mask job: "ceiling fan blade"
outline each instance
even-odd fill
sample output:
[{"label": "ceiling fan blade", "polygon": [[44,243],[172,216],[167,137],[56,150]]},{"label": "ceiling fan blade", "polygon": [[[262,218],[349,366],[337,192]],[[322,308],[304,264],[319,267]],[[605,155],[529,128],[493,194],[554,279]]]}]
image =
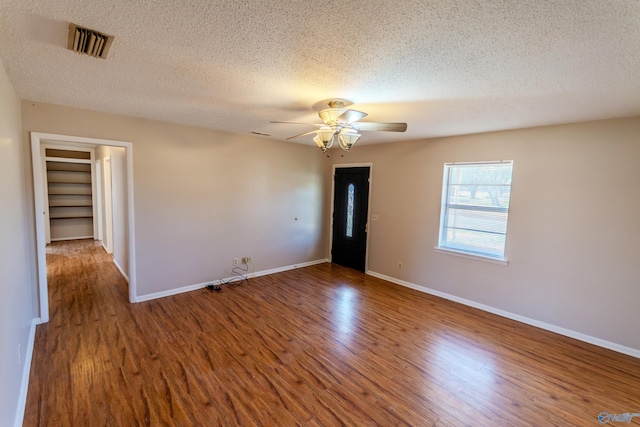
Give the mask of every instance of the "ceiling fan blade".
[{"label": "ceiling fan blade", "polygon": [[314,131],[311,131],[303,133],[287,138],[286,140],[289,140],[304,136],[317,133],[317,130],[312,130]]},{"label": "ceiling fan blade", "polygon": [[270,123],[281,124],[289,124],[302,125],[319,127],[322,126],[326,126],[323,124],[318,124],[306,123],[294,122],[276,121],[270,121]]},{"label": "ceiling fan blade", "polygon": [[368,115],[367,113],[362,112],[355,110],[349,109],[342,113],[339,117],[338,115],[337,120],[340,122],[344,122],[348,124],[350,124],[362,119]]},{"label": "ceiling fan blade", "polygon": [[407,123],[393,123],[371,122],[356,122],[351,125],[355,130],[362,131],[378,131],[401,132],[405,132],[407,128]]}]

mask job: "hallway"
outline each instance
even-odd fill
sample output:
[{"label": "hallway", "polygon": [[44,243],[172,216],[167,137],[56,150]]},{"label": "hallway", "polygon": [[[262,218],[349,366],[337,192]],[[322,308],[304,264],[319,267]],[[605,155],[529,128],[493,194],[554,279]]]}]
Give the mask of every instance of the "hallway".
[{"label": "hallway", "polygon": [[100,243],[92,240],[55,242],[47,246],[47,273],[49,289],[50,322],[37,327],[34,352],[24,425],[107,425],[102,420],[116,420],[128,414],[119,403],[115,406],[106,399],[113,394],[108,377],[118,374],[116,365],[112,364],[119,338],[106,332],[119,330],[120,326],[130,320],[127,312],[128,302],[127,284]]}]

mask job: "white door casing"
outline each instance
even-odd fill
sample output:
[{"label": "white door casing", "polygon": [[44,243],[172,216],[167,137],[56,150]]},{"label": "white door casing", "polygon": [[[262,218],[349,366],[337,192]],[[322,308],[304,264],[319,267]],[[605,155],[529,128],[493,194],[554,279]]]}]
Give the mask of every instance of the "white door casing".
[{"label": "white door casing", "polygon": [[39,300],[39,323],[46,323],[49,319],[48,288],[46,269],[46,242],[47,236],[45,222],[44,174],[46,170],[41,149],[44,143],[65,143],[86,144],[94,146],[103,145],[121,147],[125,149],[126,172],[127,222],[128,254],[129,266],[128,273],[129,301],[135,303],[137,298],[136,285],[135,237],[133,181],[133,148],[130,142],[81,137],[37,132],[30,132],[33,174],[34,208],[36,231],[37,288]]}]

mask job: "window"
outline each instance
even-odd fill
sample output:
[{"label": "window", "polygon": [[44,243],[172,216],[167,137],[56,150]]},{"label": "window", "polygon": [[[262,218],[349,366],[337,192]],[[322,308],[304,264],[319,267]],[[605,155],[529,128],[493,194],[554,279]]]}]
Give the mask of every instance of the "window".
[{"label": "window", "polygon": [[353,223],[354,205],[355,187],[353,183],[348,184],[347,197],[347,204],[346,227],[346,237],[353,238]]},{"label": "window", "polygon": [[444,169],[442,204],[438,249],[450,250],[467,254],[504,260],[504,256],[512,174],[513,161],[502,161],[498,162],[456,163],[445,164]]}]

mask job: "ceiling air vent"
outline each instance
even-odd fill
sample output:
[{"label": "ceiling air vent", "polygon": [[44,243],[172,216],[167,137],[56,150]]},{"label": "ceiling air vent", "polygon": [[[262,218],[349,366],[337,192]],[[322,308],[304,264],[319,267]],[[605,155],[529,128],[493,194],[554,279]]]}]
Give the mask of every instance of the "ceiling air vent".
[{"label": "ceiling air vent", "polygon": [[72,23],[69,24],[68,43],[68,49],[81,54],[85,54],[93,57],[105,59],[113,40],[113,36],[106,35],[96,31],[78,26]]}]

